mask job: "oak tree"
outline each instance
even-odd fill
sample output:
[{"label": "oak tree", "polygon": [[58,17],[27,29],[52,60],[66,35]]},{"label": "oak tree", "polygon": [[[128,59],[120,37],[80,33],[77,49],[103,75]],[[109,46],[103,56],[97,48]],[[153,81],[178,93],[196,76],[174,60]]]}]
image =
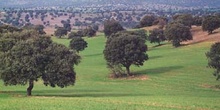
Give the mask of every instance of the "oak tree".
[{"label": "oak tree", "polygon": [[151,31],[150,32],[148,39],[150,42],[151,43],[158,43],[159,46],[160,44],[160,43],[166,40],[164,33],[165,32],[161,29],[158,29],[156,28]]},{"label": "oak tree", "polygon": [[217,77],[216,78],[218,81],[220,78],[220,42],[216,42],[218,43],[213,44],[210,49],[206,54],[206,55],[208,59],[208,66],[211,68],[215,69],[214,73],[212,74]]},{"label": "oak tree", "polygon": [[177,22],[173,22],[167,25],[165,30],[164,33],[166,37],[167,40],[171,41],[174,47],[179,47],[181,42],[183,41],[192,40],[193,38],[189,27]]},{"label": "oak tree", "polygon": [[121,32],[122,33],[119,33],[113,37],[111,37],[107,40],[105,48],[103,54],[104,52],[104,56],[107,62],[107,65],[111,65],[111,67],[117,66],[115,67],[121,66],[126,68],[127,74],[128,76],[132,75],[130,71],[130,67],[131,65],[142,66],[147,59],[148,59],[148,55],[146,54],[147,48],[146,43],[145,45],[145,40],[139,36]]},{"label": "oak tree", "polygon": [[30,96],[34,86],[34,82],[42,79],[45,86],[49,85],[53,87],[57,86],[62,88],[71,85],[75,84],[75,72],[73,66],[80,62],[80,56],[76,52],[71,50],[63,45],[59,44],[53,43],[50,37],[45,36],[41,36],[38,34],[28,33],[30,34],[24,34],[19,36],[15,35],[13,36],[14,33],[10,33],[11,37],[7,34],[2,36],[1,39],[9,40],[13,40],[14,42],[13,44],[7,43],[4,44],[0,41],[0,45],[8,45],[8,47],[4,49],[1,49],[0,54],[0,79],[2,79],[5,85],[24,85],[29,84],[27,91],[27,95]]},{"label": "oak tree", "polygon": [[208,31],[208,34],[212,34],[214,30],[220,27],[220,18],[217,16],[213,16],[209,15],[211,16],[207,16],[203,19],[202,23],[202,27],[203,31]]},{"label": "oak tree", "polygon": [[124,29],[120,24],[120,23],[114,20],[108,20],[104,22],[104,32],[106,37],[108,37],[112,34],[116,33],[120,31],[123,31]]},{"label": "oak tree", "polygon": [[71,39],[73,40],[70,41],[69,47],[72,49],[76,50],[78,52],[83,50],[87,47],[87,43],[83,38],[79,37],[75,37]]}]

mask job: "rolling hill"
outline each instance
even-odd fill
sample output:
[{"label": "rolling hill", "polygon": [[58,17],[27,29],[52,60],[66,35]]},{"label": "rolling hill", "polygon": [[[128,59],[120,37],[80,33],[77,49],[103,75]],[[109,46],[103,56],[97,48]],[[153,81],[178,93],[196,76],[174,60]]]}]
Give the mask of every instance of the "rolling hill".
[{"label": "rolling hill", "polygon": [[220,7],[220,1],[218,0],[212,0],[212,2],[211,2],[207,0],[169,0],[135,0],[135,2],[132,0],[42,0],[20,0],[1,0],[0,3],[0,7],[30,7],[49,6],[70,6],[89,5],[93,4],[97,5],[104,4],[141,4],[147,3],[160,4],[177,6],[194,7],[201,7],[199,8],[210,7],[215,8]]}]

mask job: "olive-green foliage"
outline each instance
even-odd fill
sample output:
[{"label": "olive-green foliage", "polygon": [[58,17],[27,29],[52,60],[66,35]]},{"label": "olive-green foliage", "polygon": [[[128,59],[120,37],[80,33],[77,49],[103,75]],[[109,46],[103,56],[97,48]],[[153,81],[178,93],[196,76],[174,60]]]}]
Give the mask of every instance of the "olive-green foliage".
[{"label": "olive-green foliage", "polygon": [[69,47],[72,49],[76,50],[78,52],[83,50],[87,47],[87,43],[83,38],[79,37],[75,37],[71,39],[73,40],[70,41]]},{"label": "olive-green foliage", "polygon": [[143,27],[152,26],[154,22],[156,19],[154,16],[146,15],[148,16],[144,16],[141,20],[140,23],[140,27]]},{"label": "olive-green foliage", "polygon": [[91,37],[96,35],[96,30],[94,30],[90,25],[89,27],[83,30],[84,37],[85,36]]},{"label": "olive-green foliage", "polygon": [[39,34],[46,34],[46,32],[44,30],[45,27],[42,25],[35,25],[34,28]]},{"label": "olive-green foliage", "polygon": [[120,31],[123,31],[124,29],[120,24],[120,23],[114,20],[108,20],[104,22],[104,32],[106,37],[108,37],[112,34],[116,33]]},{"label": "olive-green foliage", "polygon": [[179,44],[183,41],[191,40],[193,39],[192,36],[191,32],[189,27],[177,22],[173,22],[167,25],[165,30],[164,33],[166,37],[166,39],[172,42],[173,46],[177,47],[181,45]]},{"label": "olive-green foliage", "polygon": [[23,30],[9,25],[3,25],[1,26],[0,27],[0,33],[14,32],[19,32]]},{"label": "olive-green foliage", "polygon": [[211,68],[213,68],[217,71],[214,72],[214,76],[218,77],[217,78],[218,81],[220,78],[220,42],[216,42],[218,43],[213,44],[210,49],[209,52],[206,53],[206,55],[208,59],[208,66]]},{"label": "olive-green foliage", "polygon": [[58,37],[58,38],[62,38],[60,37],[66,35],[68,31],[63,27],[58,27],[54,33],[54,35]]},{"label": "olive-green foliage", "polygon": [[73,31],[68,34],[68,39],[71,39],[77,37],[84,37],[84,34],[82,30],[78,30],[77,32],[73,32]]},{"label": "olive-green foliage", "polygon": [[216,29],[220,27],[220,18],[217,16],[210,16],[212,15],[204,17],[203,21],[202,22],[202,27],[203,31],[208,31],[208,34],[212,34],[212,32]]},{"label": "olive-green foliage", "polygon": [[151,32],[150,30],[150,34],[148,38],[148,39],[150,42],[151,43],[158,43],[159,46],[160,44],[160,43],[166,40],[163,29],[160,29],[157,28],[153,29]]},{"label": "olive-green foliage", "polygon": [[130,71],[130,67],[131,65],[142,66],[147,59],[148,59],[148,55],[146,54],[147,48],[146,43],[145,45],[145,40],[139,36],[130,34],[126,32],[122,32],[115,34],[114,37],[111,37],[107,40],[105,48],[103,54],[104,52],[104,56],[107,62],[107,65],[117,65],[125,67],[128,75],[131,75]]},{"label": "olive-green foliage", "polygon": [[191,26],[193,23],[193,18],[191,14],[179,14],[181,15],[177,15],[173,17],[174,20],[180,23],[182,23],[182,24],[191,28]]},{"label": "olive-green foliage", "polygon": [[196,17],[193,17],[193,21],[192,25],[201,26],[202,25],[203,17],[198,16],[194,16]]},{"label": "olive-green foliage", "polygon": [[[5,85],[26,85],[29,81],[29,87],[31,86],[30,83],[32,83],[32,89],[33,87],[33,81],[37,81],[42,78],[45,85],[49,85],[53,87],[58,86],[62,88],[69,85],[73,85],[75,82],[75,72],[73,68],[74,65],[79,63],[80,59],[80,56],[63,45],[59,44],[53,43],[50,37],[44,36],[40,36],[35,30],[34,32],[30,31],[26,31],[19,33],[7,33],[2,35],[1,41],[13,41],[12,43],[8,42],[0,42],[1,51],[0,52],[0,77],[4,82]],[[4,45],[8,45],[5,48]],[[28,95],[32,95],[29,92]]]},{"label": "olive-green foliage", "polygon": [[124,31],[127,32],[132,35],[136,35],[144,39],[145,41],[147,39],[147,35],[145,30],[138,30],[134,31]]},{"label": "olive-green foliage", "polygon": [[34,31],[39,32],[37,33],[42,35],[47,33],[44,31],[44,29],[45,27],[42,25],[33,25],[29,24],[25,26],[24,25],[23,29],[28,30],[36,30]]}]

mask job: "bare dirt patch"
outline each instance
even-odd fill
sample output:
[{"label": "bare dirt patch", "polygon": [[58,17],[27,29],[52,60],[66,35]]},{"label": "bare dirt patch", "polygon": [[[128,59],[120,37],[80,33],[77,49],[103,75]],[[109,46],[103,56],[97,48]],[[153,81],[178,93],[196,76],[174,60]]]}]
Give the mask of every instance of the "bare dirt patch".
[{"label": "bare dirt patch", "polygon": [[201,84],[203,85],[199,85],[204,88],[209,88],[215,90],[220,91],[220,85],[213,85],[215,86],[207,84]]},{"label": "bare dirt patch", "polygon": [[155,26],[152,26],[141,28],[147,31],[150,31],[156,28],[160,28],[159,27],[158,25],[153,25]]},{"label": "bare dirt patch", "polygon": [[204,42],[220,42],[220,29],[216,29],[213,33],[213,34],[208,35],[208,33],[204,31],[202,31],[202,27],[200,26],[192,26],[192,27],[191,31],[193,36],[193,40],[187,41],[188,42],[183,42],[183,44],[192,44]]}]

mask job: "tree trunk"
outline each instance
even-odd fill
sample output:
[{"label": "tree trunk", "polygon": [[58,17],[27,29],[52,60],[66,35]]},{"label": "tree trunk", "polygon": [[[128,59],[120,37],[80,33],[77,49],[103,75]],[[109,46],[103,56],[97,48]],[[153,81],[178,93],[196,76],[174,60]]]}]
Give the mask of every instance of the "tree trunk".
[{"label": "tree trunk", "polygon": [[129,76],[131,76],[130,70],[130,66],[127,66],[126,69],[128,77]]},{"label": "tree trunk", "polygon": [[33,80],[29,80],[29,87],[27,89],[27,96],[31,96],[31,93],[34,86],[34,81]]}]

